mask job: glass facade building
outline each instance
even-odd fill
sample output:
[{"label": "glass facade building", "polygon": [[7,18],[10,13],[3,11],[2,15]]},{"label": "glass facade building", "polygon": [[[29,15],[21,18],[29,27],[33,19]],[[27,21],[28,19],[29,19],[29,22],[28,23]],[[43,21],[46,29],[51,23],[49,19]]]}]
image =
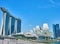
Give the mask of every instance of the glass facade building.
[{"label": "glass facade building", "polygon": [[13,17],[11,17],[11,34],[15,33],[15,18]]},{"label": "glass facade building", "polygon": [[9,13],[6,14],[5,26],[5,35],[9,35],[10,34],[9,29],[9,17],[11,17],[7,14]]},{"label": "glass facade building", "polygon": [[9,19],[10,15],[9,17],[8,13],[5,13],[5,15],[3,15],[3,23],[2,30],[2,34],[7,35],[9,35],[10,34],[9,29]]},{"label": "glass facade building", "polygon": [[17,33],[21,32],[21,20],[18,19],[17,22]]},{"label": "glass facade building", "polygon": [[59,24],[53,24],[53,26],[54,38],[60,37],[60,31]]}]

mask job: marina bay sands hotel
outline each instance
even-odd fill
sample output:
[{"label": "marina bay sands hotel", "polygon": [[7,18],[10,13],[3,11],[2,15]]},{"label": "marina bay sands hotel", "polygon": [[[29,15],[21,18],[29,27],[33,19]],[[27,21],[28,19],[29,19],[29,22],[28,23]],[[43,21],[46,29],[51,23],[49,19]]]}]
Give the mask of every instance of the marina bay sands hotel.
[{"label": "marina bay sands hotel", "polygon": [[3,16],[2,20],[2,24],[1,27],[2,33],[0,33],[4,36],[10,35],[18,33],[22,32],[21,31],[21,19],[17,18],[16,18],[9,13],[5,8],[1,7],[0,6],[0,11],[1,9],[3,13],[2,17]]}]

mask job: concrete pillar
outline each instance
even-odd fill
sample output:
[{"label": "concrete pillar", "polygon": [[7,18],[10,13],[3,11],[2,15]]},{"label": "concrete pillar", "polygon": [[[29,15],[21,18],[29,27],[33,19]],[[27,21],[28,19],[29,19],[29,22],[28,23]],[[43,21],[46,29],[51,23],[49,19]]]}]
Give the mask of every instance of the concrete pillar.
[{"label": "concrete pillar", "polygon": [[3,14],[2,16],[1,26],[1,30],[0,35],[4,35],[1,33],[3,32],[2,28],[3,30]]},{"label": "concrete pillar", "polygon": [[3,13],[3,36],[5,36],[5,29],[6,17],[6,13]]},{"label": "concrete pillar", "polygon": [[11,37],[11,16],[9,19],[9,27],[10,35]]},{"label": "concrete pillar", "polygon": [[14,30],[17,34],[17,20],[15,20],[15,30]]}]

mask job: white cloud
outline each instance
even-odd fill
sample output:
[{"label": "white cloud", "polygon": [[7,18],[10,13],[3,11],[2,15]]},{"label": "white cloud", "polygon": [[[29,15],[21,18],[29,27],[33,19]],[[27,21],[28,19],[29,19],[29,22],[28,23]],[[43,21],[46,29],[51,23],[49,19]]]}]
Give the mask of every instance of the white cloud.
[{"label": "white cloud", "polygon": [[46,23],[43,24],[43,29],[46,30],[44,29],[49,29],[48,24]]},{"label": "white cloud", "polygon": [[48,8],[57,7],[54,5],[47,5],[43,6],[38,6],[38,8]]},{"label": "white cloud", "polygon": [[39,24],[38,26],[37,24],[36,29],[39,29],[40,30]]},{"label": "white cloud", "polygon": [[50,2],[54,4],[56,2],[53,0],[49,0]]},{"label": "white cloud", "polygon": [[[48,8],[59,7],[60,6],[60,2],[59,2],[56,0],[47,0],[48,3],[43,5],[42,7],[39,3],[38,8]],[[50,3],[49,4],[49,2],[50,2]]]}]

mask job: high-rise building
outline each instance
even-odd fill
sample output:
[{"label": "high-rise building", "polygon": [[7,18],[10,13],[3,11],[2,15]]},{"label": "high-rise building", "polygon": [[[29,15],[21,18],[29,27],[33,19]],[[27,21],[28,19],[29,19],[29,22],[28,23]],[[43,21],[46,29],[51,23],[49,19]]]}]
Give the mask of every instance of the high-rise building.
[{"label": "high-rise building", "polygon": [[3,36],[8,35],[19,33],[21,32],[21,19],[16,18],[10,14],[10,13],[5,10],[6,9],[1,8],[3,12],[3,16],[2,29],[2,35],[5,35]]},{"label": "high-rise building", "polygon": [[20,28],[21,30],[21,20],[19,19],[17,19],[17,33],[21,32]]},{"label": "high-rise building", "polygon": [[55,38],[60,37],[60,31],[59,24],[53,24],[53,28],[54,36]]},{"label": "high-rise building", "polygon": [[10,15],[9,17],[8,13],[4,13],[3,16],[3,26],[2,31],[3,29],[3,35],[6,34],[4,35],[9,35],[9,19]]},{"label": "high-rise building", "polygon": [[15,21],[16,19],[15,18],[11,16],[11,34],[15,33],[14,29],[15,31]]}]

